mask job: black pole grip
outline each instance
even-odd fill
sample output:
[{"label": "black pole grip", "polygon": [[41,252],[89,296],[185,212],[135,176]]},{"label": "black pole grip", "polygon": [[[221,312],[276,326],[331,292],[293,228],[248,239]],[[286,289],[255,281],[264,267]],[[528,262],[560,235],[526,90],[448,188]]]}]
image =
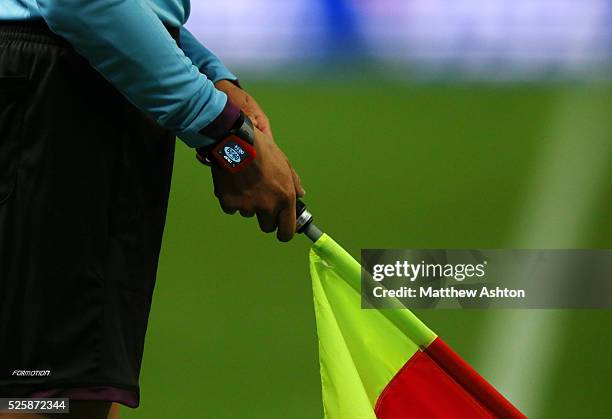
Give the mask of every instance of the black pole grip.
[{"label": "black pole grip", "polygon": [[303,201],[297,198],[296,203],[296,216],[297,232],[302,233],[307,226],[312,222],[313,218]]},{"label": "black pole grip", "polygon": [[296,202],[296,217],[298,217],[306,210],[306,206],[304,202],[299,199],[297,199]]}]

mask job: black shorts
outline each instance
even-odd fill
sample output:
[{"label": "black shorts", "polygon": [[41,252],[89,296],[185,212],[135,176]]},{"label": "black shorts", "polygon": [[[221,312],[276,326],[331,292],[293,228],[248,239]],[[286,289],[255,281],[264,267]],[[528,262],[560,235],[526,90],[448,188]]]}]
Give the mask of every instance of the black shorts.
[{"label": "black shorts", "polygon": [[0,23],[0,397],[61,396],[77,399],[116,401],[132,407],[139,405],[139,376],[144,342],[169,194],[175,142],[174,136],[132,105],[63,40],[52,34],[42,21],[25,23]]}]

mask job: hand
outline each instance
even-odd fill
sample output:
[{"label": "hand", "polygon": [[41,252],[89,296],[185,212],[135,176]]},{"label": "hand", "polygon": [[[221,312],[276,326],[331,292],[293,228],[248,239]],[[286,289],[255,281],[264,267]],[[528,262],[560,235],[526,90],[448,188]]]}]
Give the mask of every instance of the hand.
[{"label": "hand", "polygon": [[238,174],[232,174],[214,165],[212,167],[215,196],[219,199],[222,208],[228,215],[239,211],[242,216],[247,217],[257,216],[261,230],[265,232],[272,232],[276,230],[278,239],[284,242],[291,240],[296,231],[296,198],[304,195],[299,179],[293,176],[293,170],[285,155],[277,146],[272,138],[256,128],[255,133],[255,147],[257,156],[251,165]]},{"label": "hand", "polygon": [[241,109],[252,121],[255,127],[257,128],[269,137],[273,137],[269,121],[265,114],[254,98],[245,91],[237,86],[233,83],[227,80],[222,80],[215,83],[215,87],[227,94],[230,101]]},{"label": "hand", "polygon": [[[230,81],[226,80],[221,80],[215,83],[215,87],[227,94],[229,100],[241,109],[251,120],[256,128],[257,128],[265,134],[273,139],[273,137],[269,120],[254,98],[245,91]],[[294,183],[300,186],[296,191],[296,195],[302,193],[301,197],[305,193],[301,186],[301,182],[300,178],[293,168],[291,168],[292,175],[294,179]]]}]

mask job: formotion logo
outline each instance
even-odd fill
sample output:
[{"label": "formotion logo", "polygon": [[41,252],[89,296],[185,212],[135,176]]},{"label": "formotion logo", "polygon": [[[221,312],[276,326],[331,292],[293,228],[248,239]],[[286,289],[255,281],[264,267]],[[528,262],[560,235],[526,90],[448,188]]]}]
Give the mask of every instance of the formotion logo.
[{"label": "formotion logo", "polygon": [[405,260],[403,261],[397,261],[392,264],[379,264],[373,265],[372,273],[372,277],[375,281],[380,282],[387,278],[404,278],[413,282],[420,278],[426,279],[451,278],[460,282],[468,278],[483,278],[486,274],[487,260],[479,264],[455,264],[427,263],[424,261],[415,264]]},{"label": "formotion logo", "polygon": [[13,376],[17,376],[24,377],[29,376],[31,377],[40,376],[42,377],[51,375],[50,374],[50,370],[13,370],[12,375]]}]

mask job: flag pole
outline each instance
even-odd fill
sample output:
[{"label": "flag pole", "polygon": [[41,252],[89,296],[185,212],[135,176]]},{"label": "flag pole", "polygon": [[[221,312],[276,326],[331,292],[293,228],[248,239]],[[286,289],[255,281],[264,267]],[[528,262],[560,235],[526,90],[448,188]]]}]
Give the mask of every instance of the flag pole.
[{"label": "flag pole", "polygon": [[315,242],[324,234],[317,226],[313,224],[313,216],[308,210],[306,206],[302,201],[298,199],[296,203],[296,210],[297,232],[305,234],[309,239]]}]

